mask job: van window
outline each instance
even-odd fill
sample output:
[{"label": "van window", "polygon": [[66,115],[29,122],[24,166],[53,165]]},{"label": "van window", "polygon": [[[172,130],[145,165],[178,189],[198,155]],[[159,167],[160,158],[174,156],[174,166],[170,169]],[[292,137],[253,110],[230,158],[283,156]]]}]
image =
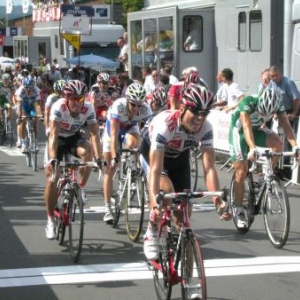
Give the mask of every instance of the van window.
[{"label": "van window", "polygon": [[238,38],[238,49],[243,52],[246,51],[246,34],[247,36],[246,27],[246,13],[244,12],[240,12],[238,16],[238,33],[239,37]]},{"label": "van window", "polygon": [[184,16],[183,21],[183,51],[188,52],[201,52],[203,49],[203,20],[201,16]]},{"label": "van window", "polygon": [[250,12],[249,21],[249,45],[250,51],[261,51],[262,49],[262,15],[261,11],[257,10]]}]

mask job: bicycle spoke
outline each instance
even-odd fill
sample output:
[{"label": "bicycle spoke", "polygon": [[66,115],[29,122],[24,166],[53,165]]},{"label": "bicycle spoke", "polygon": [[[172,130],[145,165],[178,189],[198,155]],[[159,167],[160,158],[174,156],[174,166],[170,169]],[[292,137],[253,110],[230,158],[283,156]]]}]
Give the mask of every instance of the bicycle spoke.
[{"label": "bicycle spoke", "polygon": [[125,207],[126,227],[127,233],[130,240],[134,242],[138,239],[142,229],[143,224],[144,210],[144,195],[143,184],[141,178],[137,174],[131,173],[130,179],[127,185],[127,199]]},{"label": "bicycle spoke", "polygon": [[160,269],[153,267],[153,277],[156,295],[159,300],[169,300],[171,296],[172,290],[172,285],[169,280],[169,275],[170,271],[169,264],[169,250],[167,244],[167,234],[166,227],[162,228],[162,233],[159,239],[159,243],[161,248],[161,251],[159,255],[159,263]]},{"label": "bicycle spoke", "polygon": [[286,191],[279,179],[276,178],[271,181],[271,189],[266,191],[265,195],[265,199],[263,211],[264,221],[267,233],[270,241],[275,248],[279,248],[283,247],[286,242],[289,233],[290,219],[290,210],[288,196]]},{"label": "bicycle spoke", "polygon": [[79,188],[71,199],[69,205],[69,234],[70,252],[73,262],[77,263],[79,260],[81,252],[83,239],[84,223],[83,205],[81,197],[81,193]]},{"label": "bicycle spoke", "polygon": [[180,266],[181,274],[181,283],[182,299],[186,300],[189,299],[200,299],[205,300],[207,299],[206,286],[206,281],[204,265],[203,259],[202,252],[199,245],[197,240],[192,232],[188,232],[187,237],[183,238],[181,246],[181,268]]}]

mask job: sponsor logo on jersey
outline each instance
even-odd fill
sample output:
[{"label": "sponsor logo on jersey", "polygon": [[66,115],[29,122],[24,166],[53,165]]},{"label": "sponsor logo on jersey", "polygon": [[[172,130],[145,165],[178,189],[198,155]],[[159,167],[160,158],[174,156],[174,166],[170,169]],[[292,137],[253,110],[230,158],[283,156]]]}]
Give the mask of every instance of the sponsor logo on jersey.
[{"label": "sponsor logo on jersey", "polygon": [[178,140],[172,140],[166,143],[166,146],[174,149],[178,149],[181,148],[182,142],[182,140],[180,139]]},{"label": "sponsor logo on jersey", "polygon": [[68,109],[67,106],[66,102],[65,104],[64,102],[61,106],[61,110],[64,112]]},{"label": "sponsor logo on jersey", "polygon": [[168,125],[168,129],[171,133],[176,127],[178,122],[178,118],[180,114],[180,111],[178,111],[170,115],[170,117],[166,120]]},{"label": "sponsor logo on jersey", "polygon": [[80,129],[81,125],[79,124],[72,124],[70,130],[71,131],[78,131]]},{"label": "sponsor logo on jersey", "polygon": [[95,119],[95,114],[93,113],[91,113],[87,119],[89,121]]},{"label": "sponsor logo on jersey", "polygon": [[60,122],[60,127],[64,129],[68,129],[70,126],[70,124],[66,122]]},{"label": "sponsor logo on jersey", "polygon": [[81,108],[81,112],[82,114],[86,114],[88,110],[88,107],[84,106]]},{"label": "sponsor logo on jersey", "polygon": [[156,142],[160,144],[165,144],[166,142],[166,138],[162,135],[158,134],[156,137]]},{"label": "sponsor logo on jersey", "polygon": [[58,110],[54,110],[54,115],[56,118],[57,120],[57,118],[60,119],[62,115],[60,111]]},{"label": "sponsor logo on jersey", "polygon": [[212,130],[208,132],[207,132],[201,140],[202,141],[209,140],[213,138],[213,131]]}]

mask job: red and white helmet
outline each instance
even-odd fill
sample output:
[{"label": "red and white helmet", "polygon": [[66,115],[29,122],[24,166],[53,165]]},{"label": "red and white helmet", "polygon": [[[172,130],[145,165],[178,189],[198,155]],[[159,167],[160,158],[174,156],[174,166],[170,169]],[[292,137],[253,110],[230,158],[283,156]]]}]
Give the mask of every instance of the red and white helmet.
[{"label": "red and white helmet", "polygon": [[88,91],[88,89],[85,83],[79,80],[70,80],[64,85],[63,90],[63,94],[66,96],[81,96],[85,95]]},{"label": "red and white helmet", "polygon": [[97,82],[109,83],[110,76],[109,75],[109,74],[103,72],[101,73],[97,76]]},{"label": "red and white helmet", "polygon": [[189,108],[194,110],[203,111],[210,110],[212,106],[213,102],[213,94],[205,87],[201,85],[192,83],[183,89],[182,96],[182,101],[186,108]]}]

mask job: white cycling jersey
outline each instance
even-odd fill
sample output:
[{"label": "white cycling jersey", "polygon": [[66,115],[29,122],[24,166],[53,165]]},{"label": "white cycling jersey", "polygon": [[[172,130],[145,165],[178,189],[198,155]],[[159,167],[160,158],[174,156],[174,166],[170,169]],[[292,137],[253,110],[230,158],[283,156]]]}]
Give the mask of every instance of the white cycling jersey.
[{"label": "white cycling jersey", "polygon": [[59,136],[64,137],[69,137],[75,134],[82,128],[84,123],[91,124],[96,123],[95,114],[93,107],[90,103],[84,102],[83,106],[80,113],[77,117],[73,118],[70,114],[67,104],[67,99],[61,98],[52,105],[50,113],[50,120],[53,121],[59,122],[60,125]]},{"label": "white cycling jersey", "polygon": [[213,147],[213,131],[212,126],[209,121],[205,120],[202,127],[199,132],[193,134],[189,134],[184,131],[180,126],[179,118],[180,118],[180,110],[165,110],[154,117],[150,123],[147,130],[146,129],[143,133],[144,138],[150,143],[150,149],[155,150],[160,150],[165,151],[165,157],[177,157],[181,153],[186,150],[199,145],[203,148]]},{"label": "white cycling jersey", "polygon": [[36,102],[40,99],[40,89],[35,86],[28,91],[30,92],[27,92],[25,87],[23,85],[17,89],[16,94],[18,101],[21,101],[29,103],[30,105],[35,103]]},{"label": "white cycling jersey", "polygon": [[45,108],[46,107],[50,108],[60,97],[57,93],[53,93],[51,94],[47,97],[47,99],[45,104]]},{"label": "white cycling jersey", "polygon": [[110,106],[111,102],[113,98],[107,91],[101,91],[98,84],[94,84],[91,88],[91,91],[89,96],[89,100],[91,100],[91,96],[94,95],[96,102],[95,104],[96,108],[106,106]]},{"label": "white cycling jersey", "polygon": [[128,102],[126,98],[119,98],[119,99],[115,101],[108,111],[106,124],[105,131],[106,134],[110,135],[110,123],[113,119],[114,120],[118,121],[120,124],[120,129],[125,131],[135,126],[138,126],[138,122],[143,121],[145,121],[153,115],[152,111],[150,107],[147,103],[144,102],[139,108],[139,110],[138,114],[133,117],[133,118],[129,120],[129,112],[128,108],[127,103]]}]

